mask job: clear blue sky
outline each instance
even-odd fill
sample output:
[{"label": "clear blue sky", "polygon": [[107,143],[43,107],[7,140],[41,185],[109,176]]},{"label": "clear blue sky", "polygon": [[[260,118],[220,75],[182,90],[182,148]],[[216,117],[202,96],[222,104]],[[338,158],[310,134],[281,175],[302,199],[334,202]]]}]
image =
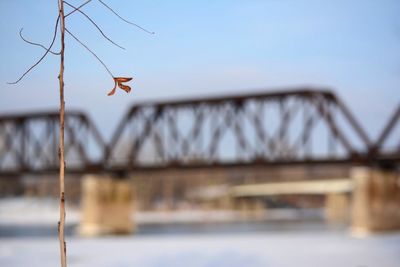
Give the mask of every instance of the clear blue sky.
[{"label": "clear blue sky", "polygon": [[[321,1],[290,0],[238,1],[231,0],[207,1],[118,1],[104,0],[123,16],[155,32],[155,35],[149,35],[122,22],[96,1],[83,8],[114,41],[128,49],[121,50],[108,43],[84,17],[77,13],[67,19],[66,26],[92,48],[106,63],[116,76],[134,76],[133,89],[131,95],[120,91],[113,97],[105,96],[113,85],[111,78],[98,62],[72,39],[67,36],[66,51],[66,97],[67,109],[81,109],[87,111],[107,138],[131,103],[149,99],[167,99],[251,91],[269,88],[302,85],[326,86],[334,89],[362,123],[371,137],[375,138],[388,117],[400,100],[400,4],[399,0]],[[25,44],[18,36],[19,28],[24,27],[24,35],[31,40],[49,44],[57,14],[57,0],[0,0],[0,113],[27,111],[57,108],[58,102],[57,76],[58,72],[58,57],[50,56],[20,83],[13,86],[5,83],[15,79],[42,54],[43,50]],[[84,1],[70,0],[71,4],[78,5]]]}]

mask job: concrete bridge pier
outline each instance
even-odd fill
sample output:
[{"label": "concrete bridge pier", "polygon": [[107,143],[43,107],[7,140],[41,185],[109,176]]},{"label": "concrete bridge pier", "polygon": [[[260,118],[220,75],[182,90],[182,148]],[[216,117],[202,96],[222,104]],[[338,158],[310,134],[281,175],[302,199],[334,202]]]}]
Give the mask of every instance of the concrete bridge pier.
[{"label": "concrete bridge pier", "polygon": [[333,193],[328,193],[325,198],[325,218],[328,223],[337,224],[348,223],[349,219],[350,209],[350,193],[346,192],[335,192]]},{"label": "concrete bridge pier", "polygon": [[79,228],[79,234],[86,236],[94,236],[112,234],[129,234],[134,231],[135,225],[132,217],[134,206],[134,196],[133,187],[129,179],[124,180],[109,176],[97,175],[86,175],[82,180],[82,193],[81,204],[82,216]]},{"label": "concrete bridge pier", "polygon": [[351,175],[353,182],[352,219],[351,225],[352,233],[356,235],[364,235],[370,232],[393,230],[400,229],[400,175],[394,171],[381,170],[374,168],[359,167],[353,169]]}]

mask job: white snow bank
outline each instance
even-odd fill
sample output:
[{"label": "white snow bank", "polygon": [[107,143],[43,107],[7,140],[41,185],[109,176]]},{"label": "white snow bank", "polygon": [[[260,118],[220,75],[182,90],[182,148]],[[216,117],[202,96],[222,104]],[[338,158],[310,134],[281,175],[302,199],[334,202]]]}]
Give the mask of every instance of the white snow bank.
[{"label": "white snow bank", "polygon": [[[53,225],[58,223],[59,217],[59,203],[57,199],[43,198],[8,198],[0,199],[0,224],[19,224],[23,225],[28,224]],[[79,220],[79,213],[78,209],[67,206],[66,208],[67,212],[67,224],[76,224]]]}]

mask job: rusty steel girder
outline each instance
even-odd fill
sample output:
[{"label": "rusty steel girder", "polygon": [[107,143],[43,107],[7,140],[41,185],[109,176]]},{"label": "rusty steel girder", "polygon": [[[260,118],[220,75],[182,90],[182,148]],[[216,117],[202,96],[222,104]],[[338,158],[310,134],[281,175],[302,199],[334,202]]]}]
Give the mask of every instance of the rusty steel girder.
[{"label": "rusty steel girder", "polygon": [[396,128],[400,127],[400,104],[399,104],[388,121],[371,150],[371,154],[373,154],[378,157],[390,159],[390,158],[395,159],[400,159],[400,137],[399,132],[396,132]]},{"label": "rusty steel girder", "polygon": [[[59,139],[59,112],[39,112],[35,113],[0,116],[0,174],[3,176],[18,175],[26,173],[32,174],[49,173],[55,173],[59,171],[58,141]],[[65,155],[67,168],[68,172],[83,172],[98,168],[103,158],[106,145],[96,128],[86,115],[80,112],[65,112]],[[89,150],[87,145],[93,141],[95,147],[92,151],[97,151],[95,156]]]},{"label": "rusty steel girder", "polygon": [[315,90],[311,88],[302,88],[294,90],[248,94],[230,96],[159,102],[151,102],[134,105],[122,120],[114,133],[105,156],[106,166],[124,169],[177,166],[211,166],[228,164],[268,164],[300,162],[318,162],[343,161],[347,162],[366,158],[371,147],[369,138],[348,109],[333,93],[327,90]]},{"label": "rusty steel girder", "polygon": [[[338,97],[330,91],[310,88],[299,88],[285,91],[250,93],[239,95],[135,104],[122,119],[108,144],[104,142],[96,127],[83,112],[67,112],[65,116],[65,138],[67,173],[108,172],[123,173],[132,170],[143,170],[177,168],[217,168],[221,167],[302,164],[373,164],[382,161],[391,165],[400,163],[400,143],[393,153],[383,148],[387,138],[391,136],[396,123],[400,121],[400,106],[393,115],[388,124],[376,142],[372,143],[355,118]],[[0,177],[12,176],[24,174],[45,174],[58,172],[58,151],[59,112],[42,112],[29,114],[0,116]]]}]

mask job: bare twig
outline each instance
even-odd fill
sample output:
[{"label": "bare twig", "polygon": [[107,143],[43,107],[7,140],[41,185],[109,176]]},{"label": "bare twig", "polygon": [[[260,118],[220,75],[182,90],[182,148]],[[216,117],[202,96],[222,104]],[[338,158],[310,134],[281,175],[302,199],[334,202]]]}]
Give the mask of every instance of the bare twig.
[{"label": "bare twig", "polygon": [[8,82],[8,84],[15,84],[22,80],[26,75],[42,61],[47,55],[50,51],[52,47],[54,44],[56,38],[57,28],[58,30],[58,25],[60,18],[60,16],[59,15],[56,21],[55,29],[55,33],[54,33],[52,41],[49,47],[39,60],[35,63],[26,71],[15,81],[13,82]]},{"label": "bare twig", "polygon": [[68,13],[64,16],[66,18],[70,15],[72,14],[83,7],[84,6],[92,1],[93,0],[87,0],[86,2],[82,4],[78,7],[76,8],[72,11]]},{"label": "bare twig", "polygon": [[[22,34],[23,29],[22,27],[19,33],[22,40],[29,44],[41,47],[46,50],[42,57],[26,71],[14,82],[8,84],[15,84],[20,81],[50,53],[56,55],[60,55],[60,69],[58,77],[59,81],[60,99],[59,126],[59,199],[59,203],[60,207],[59,212],[58,233],[60,249],[60,258],[62,267],[66,267],[67,263],[65,235],[65,219],[66,215],[65,208],[65,147],[64,149],[65,142],[64,138],[65,118],[64,84],[64,66],[65,44],[65,31],[70,35],[99,61],[114,80],[114,87],[108,95],[114,94],[117,86],[121,89],[127,92],[131,91],[131,87],[123,83],[131,81],[132,77],[114,77],[114,76],[103,61],[86,45],[67,29],[65,25],[65,19],[70,15],[77,11],[84,15],[100,32],[104,38],[120,48],[125,49],[107,37],[96,23],[84,12],[79,10],[84,6],[93,0],[88,0],[78,7],[76,7],[63,0],[58,0],[58,12],[59,14],[56,21],[53,38],[48,48],[42,44],[29,41]],[[102,4],[122,20],[129,24],[133,25],[150,34],[155,34],[136,24],[126,20],[119,15],[105,3],[100,0],[98,1]],[[60,52],[53,52],[51,49],[54,45],[58,29],[58,24],[60,24]],[[65,15],[64,10],[64,3],[74,9]]]},{"label": "bare twig", "polygon": [[[47,48],[43,45],[42,44],[33,42],[26,39],[22,34],[23,28],[21,28],[19,34],[22,40],[29,44],[41,47],[45,50],[48,50],[48,48]],[[62,53],[60,52],[54,52],[50,50],[49,49],[49,53],[53,54],[54,55],[59,55]]]},{"label": "bare twig", "polygon": [[92,54],[104,67],[110,75],[113,79],[114,77],[114,76],[106,65],[92,50],[86,45],[81,41],[73,34],[66,28],[65,27],[65,31],[69,34],[80,44]]},{"label": "bare twig", "polygon": [[129,21],[120,16],[120,15],[109,6],[101,0],[98,0],[98,1],[113,13],[119,18],[125,22],[138,28],[150,34],[155,34],[155,32],[152,32],[142,27],[135,23]]},{"label": "bare twig", "polygon": [[71,4],[66,1],[62,1],[66,4],[72,8],[76,9],[73,11],[77,11],[79,12],[83,15],[95,26],[105,39],[107,39],[109,42],[122,49],[125,50],[125,48],[119,45],[112,40],[107,36],[104,33],[101,29],[97,24],[97,23],[92,20],[86,13],[82,11],[78,8],[75,7]]}]

